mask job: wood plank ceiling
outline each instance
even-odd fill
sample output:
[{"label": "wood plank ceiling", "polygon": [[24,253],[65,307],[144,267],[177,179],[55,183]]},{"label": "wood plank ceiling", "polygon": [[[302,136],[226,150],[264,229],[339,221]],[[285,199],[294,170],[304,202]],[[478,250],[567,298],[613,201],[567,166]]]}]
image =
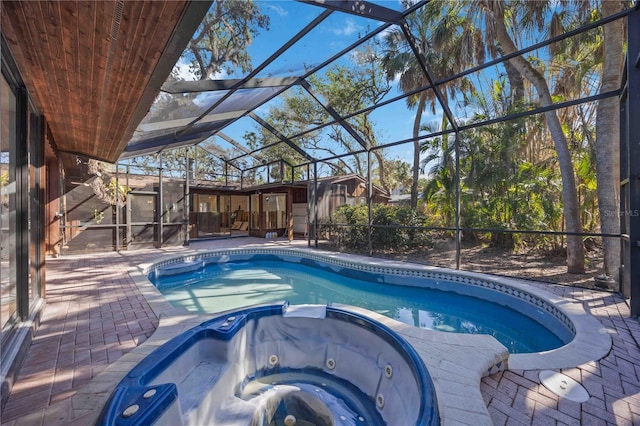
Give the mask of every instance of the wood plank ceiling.
[{"label": "wood plank ceiling", "polygon": [[150,107],[161,86],[206,12],[210,2],[168,1],[27,1],[2,1],[2,29],[34,104],[47,120],[59,153],[79,154],[115,163],[131,137],[135,129]]}]

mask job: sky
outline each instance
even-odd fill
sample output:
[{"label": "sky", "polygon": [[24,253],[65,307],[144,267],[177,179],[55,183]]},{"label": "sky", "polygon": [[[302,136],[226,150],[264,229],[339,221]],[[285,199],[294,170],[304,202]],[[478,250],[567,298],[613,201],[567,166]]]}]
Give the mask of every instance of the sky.
[{"label": "sky", "polygon": [[[381,22],[347,14],[334,12],[310,33],[291,47],[278,59],[257,75],[259,76],[282,76],[301,75],[306,67],[318,65],[339,52],[373,29],[381,26]],[[269,0],[259,2],[263,12],[270,17],[270,31],[262,31],[248,48],[254,68],[259,65],[321,13],[325,10],[321,7],[293,1],[282,1]],[[379,144],[391,142],[412,137],[412,132],[415,110],[408,110],[404,100],[383,108],[378,112],[374,111],[370,116],[375,122],[380,135]],[[413,144],[407,144],[385,150],[389,159],[398,158],[411,163],[413,154]],[[237,140],[241,140],[245,129],[252,120],[240,120],[235,124],[222,131]],[[374,2],[386,7],[401,10],[400,2],[395,0]],[[182,71],[181,76],[189,81],[195,78],[188,75],[188,65],[179,63],[177,67]],[[429,117],[430,112],[425,114],[424,121],[440,121],[442,112],[439,110],[435,116]],[[392,89],[387,98],[394,97],[402,93],[392,81]],[[216,78],[242,78],[239,74],[231,75],[219,74]],[[257,111],[259,115],[265,116],[271,102]],[[351,59],[347,56],[339,59],[337,63],[348,64]]]},{"label": "sky", "polygon": [[[381,22],[343,13],[335,12],[290,48],[276,60],[258,73],[256,77],[279,76],[301,76],[305,69],[322,63],[356,41],[362,36],[381,25]],[[266,0],[258,1],[264,14],[270,17],[270,31],[262,30],[247,49],[255,69],[302,29],[325,10],[321,7],[289,0]],[[368,116],[374,121],[378,136],[378,145],[411,138],[416,109],[408,109],[404,99],[375,110]],[[504,68],[501,64],[467,76],[477,92],[489,94],[494,81],[498,77],[504,77]],[[222,131],[236,140],[242,141],[245,132],[258,129],[256,124],[251,118],[241,118]],[[413,144],[409,143],[385,149],[387,159],[399,159],[411,164],[413,160]],[[477,110],[478,106],[463,104],[459,98],[451,101],[450,106],[459,122],[470,119]],[[443,110],[437,104],[434,112],[429,106],[422,116],[422,124],[428,124],[437,129],[442,121]],[[402,10],[399,0],[376,0],[372,2],[396,10]],[[277,98],[262,106],[256,111],[259,116],[266,117],[269,107],[278,105]],[[397,85],[397,81],[393,81],[391,91],[384,99],[395,97],[402,94]],[[351,56],[347,54],[332,63],[350,66],[352,62]],[[178,69],[182,70],[182,77],[188,80],[195,79],[186,72],[188,66],[183,63],[178,65]],[[543,59],[548,56],[547,50],[540,50],[529,54]],[[240,78],[245,76],[240,74],[228,75],[221,73],[214,78]],[[547,38],[546,34],[539,33],[534,35],[530,43]],[[327,154],[309,152],[316,158],[321,158]],[[217,138],[221,145],[228,144]],[[435,75],[436,79],[446,77]],[[384,37],[383,32],[377,37]],[[525,37],[519,34],[519,38]]]}]

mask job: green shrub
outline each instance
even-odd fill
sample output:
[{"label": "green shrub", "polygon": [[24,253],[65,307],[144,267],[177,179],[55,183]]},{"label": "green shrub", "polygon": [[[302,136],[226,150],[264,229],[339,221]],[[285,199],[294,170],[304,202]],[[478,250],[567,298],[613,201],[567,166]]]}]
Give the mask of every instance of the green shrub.
[{"label": "green shrub", "polygon": [[[431,240],[427,230],[402,228],[406,226],[425,226],[426,216],[408,207],[399,207],[391,205],[375,204],[372,208],[372,244],[375,249],[392,250],[401,250],[431,245]],[[351,249],[362,250],[368,247],[368,205],[354,206],[344,205],[337,209],[331,228],[331,236],[339,247]]]}]

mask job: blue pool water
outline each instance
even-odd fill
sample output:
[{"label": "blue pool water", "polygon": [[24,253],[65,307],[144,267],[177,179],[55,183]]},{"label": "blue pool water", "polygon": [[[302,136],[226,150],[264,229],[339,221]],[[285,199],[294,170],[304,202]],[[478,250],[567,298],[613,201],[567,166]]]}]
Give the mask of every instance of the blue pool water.
[{"label": "blue pool water", "polygon": [[[209,264],[195,271],[157,277],[152,272],[149,278],[173,306],[183,307],[195,313],[206,314],[262,303],[270,303],[287,300],[292,304],[315,304],[340,303],[362,307],[416,327],[440,331],[492,335],[512,353],[527,353],[551,350],[567,344],[572,336],[559,321],[546,312],[531,305],[531,312],[525,314],[506,305],[449,291],[427,288],[383,284],[353,278],[307,265],[274,260],[253,260],[249,262],[237,261]],[[542,323],[558,322],[558,335]],[[407,280],[426,280],[422,278],[402,277]]]}]

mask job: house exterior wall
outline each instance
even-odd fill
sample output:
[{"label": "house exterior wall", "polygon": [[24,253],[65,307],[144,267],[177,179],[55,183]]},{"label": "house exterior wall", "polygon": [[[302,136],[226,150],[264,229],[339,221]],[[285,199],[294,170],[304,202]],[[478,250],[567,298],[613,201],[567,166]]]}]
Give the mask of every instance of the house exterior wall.
[{"label": "house exterior wall", "polygon": [[0,330],[0,407],[5,404],[28,348],[35,333],[44,304],[43,300],[45,280],[44,237],[46,177],[44,155],[44,118],[39,115],[32,102],[3,36],[0,51],[2,57],[0,98],[2,123],[0,130]]}]

